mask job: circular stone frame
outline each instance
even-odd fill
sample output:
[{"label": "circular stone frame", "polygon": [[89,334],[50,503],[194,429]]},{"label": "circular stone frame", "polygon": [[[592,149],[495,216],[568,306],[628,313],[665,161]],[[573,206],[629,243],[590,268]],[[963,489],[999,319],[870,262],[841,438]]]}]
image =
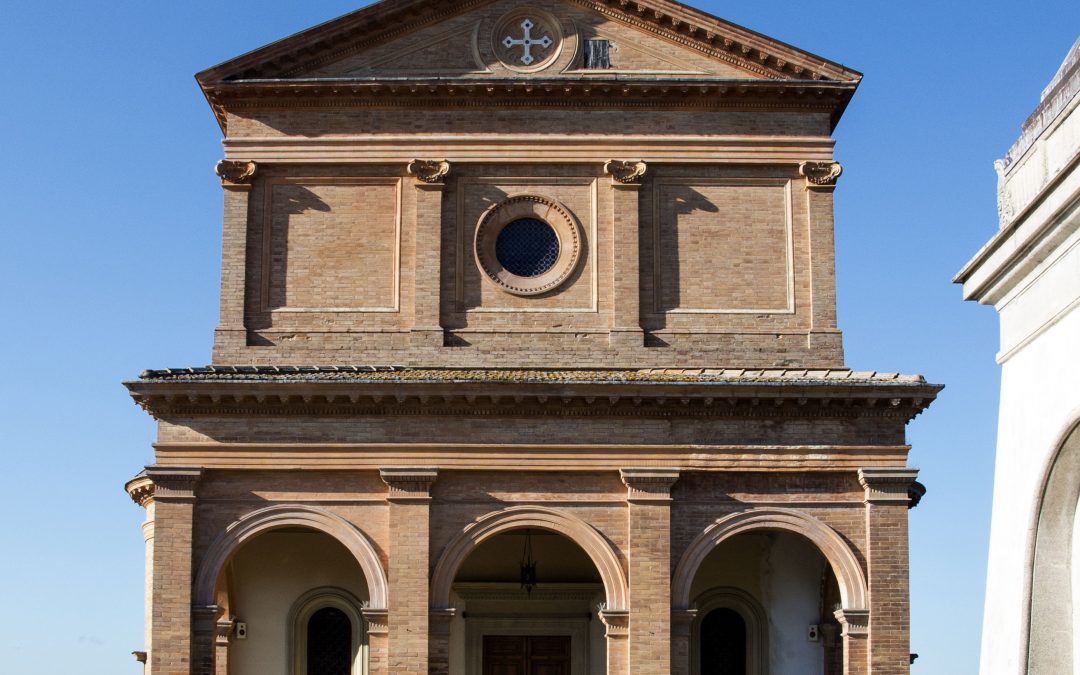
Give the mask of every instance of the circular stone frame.
[{"label": "circular stone frame", "polygon": [[[580,223],[566,207],[551,198],[535,195],[519,195],[510,197],[486,210],[479,220],[474,237],[474,251],[476,262],[485,278],[504,291],[518,296],[532,296],[544,294],[559,287],[574,273],[580,261],[584,242],[583,232]],[[559,254],[554,264],[546,271],[536,276],[526,277],[513,274],[503,267],[496,254],[496,242],[500,233],[507,224],[523,218],[530,218],[542,221],[553,229],[559,241]]]},{"label": "circular stone frame", "polygon": [[[549,13],[539,9],[523,7],[511,11],[499,18],[492,29],[491,38],[491,47],[500,64],[513,71],[524,73],[538,72],[551,66],[560,57],[565,42],[561,23]],[[532,39],[537,40],[544,36],[545,30],[552,42],[543,58],[538,58],[531,64],[522,64],[516,52],[523,50],[522,46],[506,47],[502,41],[508,36],[518,39],[519,34],[523,37],[521,22],[527,19],[535,23]]]}]

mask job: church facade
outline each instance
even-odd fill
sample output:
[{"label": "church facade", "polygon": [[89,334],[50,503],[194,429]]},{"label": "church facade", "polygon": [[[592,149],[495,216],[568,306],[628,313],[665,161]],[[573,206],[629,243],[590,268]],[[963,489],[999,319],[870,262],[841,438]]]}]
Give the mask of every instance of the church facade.
[{"label": "church facade", "polygon": [[204,71],[197,76],[224,134],[221,316],[210,366],[147,371],[127,385],[134,400],[159,422],[153,462],[126,485],[146,511],[146,670],[155,675],[539,675],[901,673],[909,672],[908,511],[924,491],[907,463],[905,427],[941,390],[919,376],[846,369],[834,298],[833,193],[842,169],[834,160],[832,133],[862,76],[848,68],[668,0],[386,0]]}]

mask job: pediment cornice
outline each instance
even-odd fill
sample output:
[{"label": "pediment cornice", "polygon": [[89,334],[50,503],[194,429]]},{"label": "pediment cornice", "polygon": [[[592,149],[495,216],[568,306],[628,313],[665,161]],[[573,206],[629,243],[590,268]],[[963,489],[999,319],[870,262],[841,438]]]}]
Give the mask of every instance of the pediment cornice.
[{"label": "pediment cornice", "polygon": [[[491,0],[386,0],[281,40],[199,73],[196,77],[203,86],[226,81],[294,77],[472,9],[488,4]],[[582,6],[769,79],[826,80],[858,83],[863,75],[839,64],[679,3],[661,0],[567,0]]]}]

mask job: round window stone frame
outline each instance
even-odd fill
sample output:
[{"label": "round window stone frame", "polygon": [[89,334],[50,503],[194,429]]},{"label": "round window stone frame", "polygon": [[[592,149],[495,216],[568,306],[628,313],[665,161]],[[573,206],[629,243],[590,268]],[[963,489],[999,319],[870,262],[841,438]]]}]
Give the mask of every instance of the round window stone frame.
[{"label": "round window stone frame", "polygon": [[[501,66],[513,71],[523,73],[534,73],[552,66],[562,53],[565,42],[561,23],[552,14],[540,9],[525,7],[510,11],[495,22],[490,38],[492,51]],[[548,48],[549,52],[543,59],[537,59],[533,64],[522,64],[513,52],[523,47],[505,48],[502,42],[508,35],[517,38],[523,31],[520,23],[528,18],[538,25],[547,24],[553,44]],[[543,30],[539,30],[532,38],[536,39],[543,37]]]},{"label": "round window stone frame", "polygon": [[[487,209],[479,219],[474,236],[474,252],[476,263],[485,278],[503,291],[520,296],[536,296],[555,290],[568,280],[578,267],[584,243],[583,231],[579,222],[565,206],[553,199],[538,195],[517,195],[509,198]],[[536,276],[526,277],[513,274],[503,267],[496,256],[496,241],[503,228],[510,223],[523,218],[541,220],[553,229],[559,242],[559,254],[554,264],[546,271]]]}]

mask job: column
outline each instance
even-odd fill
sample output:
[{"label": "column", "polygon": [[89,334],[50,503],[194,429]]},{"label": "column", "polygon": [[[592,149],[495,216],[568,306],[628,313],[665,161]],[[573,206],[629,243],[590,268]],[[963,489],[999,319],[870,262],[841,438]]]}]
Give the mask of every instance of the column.
[{"label": "column", "polygon": [[410,339],[413,345],[440,348],[444,346],[444,331],[440,321],[441,301],[443,195],[446,185],[445,180],[451,169],[450,163],[444,160],[414,160],[407,167],[409,173],[415,177],[415,227],[414,316]]},{"label": "column", "polygon": [[246,247],[250,192],[257,167],[254,162],[222,160],[215,166],[215,171],[221,179],[224,192],[224,206],[221,281],[220,312],[219,324],[215,332],[215,362],[220,349],[229,352],[246,346],[247,338],[244,319],[247,264]]},{"label": "column", "polygon": [[835,162],[805,162],[800,165],[800,172],[806,179],[806,201],[809,249],[807,253],[810,264],[810,310],[811,324],[808,347],[812,353],[823,351],[833,354],[842,361],[840,334],[837,328],[834,233],[834,216],[833,195],[838,179],[843,172],[842,166]]},{"label": "column", "polygon": [[195,489],[201,475],[201,469],[190,467],[162,467],[152,466],[147,468],[146,475],[154,484],[154,523],[151,643],[147,646],[151,671],[156,675],[190,675],[198,670],[194,668],[192,644],[192,583],[193,577],[192,556]]},{"label": "column", "polygon": [[611,184],[613,223],[613,302],[613,314],[608,344],[616,348],[640,348],[644,346],[644,336],[640,319],[640,267],[639,230],[640,222],[639,205],[642,182],[647,170],[646,162],[639,161],[622,161],[612,160],[605,164],[604,171],[612,177]]},{"label": "column", "polygon": [[869,625],[869,671],[877,675],[906,674],[910,672],[909,615],[909,573],[908,526],[909,489],[914,484],[918,471],[908,469],[867,469],[860,470],[859,479],[865,490],[865,509],[867,538],[866,555],[870,610]]},{"label": "column", "polygon": [[[153,609],[153,566],[154,544],[154,483],[143,473],[125,484],[125,489],[134,502],[145,509],[146,517],[142,525],[145,550],[144,585],[144,641],[143,650],[148,650],[153,641],[152,625]],[[144,664],[143,675],[147,675],[152,671],[148,662],[147,651],[133,652]]]},{"label": "column", "polygon": [[671,669],[671,597],[670,590],[671,574],[670,541],[671,489],[680,474],[676,469],[621,469],[620,474],[627,488],[629,523],[628,556],[630,621],[629,626],[629,669],[635,673],[669,673]]},{"label": "column", "polygon": [[367,624],[368,652],[368,675],[386,675],[388,671],[388,611],[384,609],[363,609],[362,613]]},{"label": "column", "polygon": [[697,614],[697,609],[672,610],[671,623],[671,635],[672,641],[671,654],[671,675],[690,675],[691,671],[692,626]]},{"label": "column", "polygon": [[[429,675],[429,544],[430,488],[437,476],[437,470],[428,468],[393,468],[380,470],[381,478],[390,487],[386,498],[389,504],[389,530],[390,534],[388,576],[389,586],[387,672],[391,675],[410,673]],[[449,663],[432,663],[430,673],[445,673]]]}]

